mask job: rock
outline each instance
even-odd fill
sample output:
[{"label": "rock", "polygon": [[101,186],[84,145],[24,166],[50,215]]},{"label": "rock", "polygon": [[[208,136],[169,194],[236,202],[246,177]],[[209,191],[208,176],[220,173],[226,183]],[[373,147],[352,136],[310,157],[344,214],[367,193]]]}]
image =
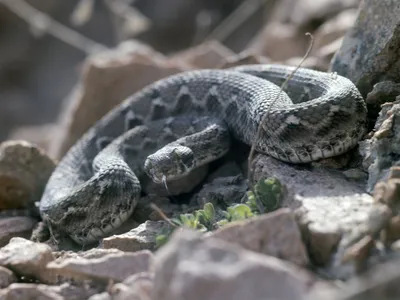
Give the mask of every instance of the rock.
[{"label": "rock", "polygon": [[[309,57],[302,63],[301,67],[317,70],[324,72],[326,72],[329,66],[330,65],[327,65],[324,59],[326,58],[311,57]],[[285,65],[293,66],[297,66],[303,61],[303,57],[294,57],[281,62],[281,63]]]},{"label": "rock", "polygon": [[41,286],[33,284],[27,284],[15,283],[11,285],[6,289],[0,291],[0,298],[10,300],[16,299],[25,300],[33,299],[48,300],[63,300],[64,298],[60,295],[46,288],[46,286]]},{"label": "rock", "polygon": [[290,24],[274,23],[268,23],[253,39],[248,46],[248,50],[255,54],[267,57],[274,61],[281,61],[296,56],[303,56],[308,46],[308,39],[304,36],[298,34],[297,27]]},{"label": "rock", "polygon": [[0,267],[0,289],[6,288],[7,287],[11,284],[17,281],[17,278],[14,273],[10,270],[4,267]]},{"label": "rock", "polygon": [[102,292],[104,293],[96,294],[94,295],[87,299],[90,300],[114,300],[110,297],[112,296],[107,292]]},{"label": "rock", "polygon": [[168,229],[169,227],[167,221],[146,221],[146,222],[131,230],[130,231],[120,235],[116,235],[109,237],[103,239],[103,248],[108,249],[115,248],[127,252],[133,252],[146,249],[151,250],[155,250],[156,244],[156,237],[161,233],[163,229]]},{"label": "rock", "polygon": [[365,0],[361,2],[359,12],[355,25],[346,35],[343,41],[341,49],[336,54],[331,65],[331,70],[343,76],[348,78],[355,83],[363,96],[372,90],[373,85],[379,81],[390,80],[398,83],[400,72],[398,50],[400,42],[400,22],[398,17],[400,13],[400,7],[397,0]]},{"label": "rock", "polygon": [[388,103],[382,106],[382,109],[376,122],[373,135],[369,138],[360,142],[360,152],[363,158],[363,165],[364,169],[368,170],[369,175],[368,180],[367,190],[372,191],[377,182],[387,179],[389,174],[390,167],[394,165],[398,165],[400,161],[399,159],[400,139],[400,127],[399,123],[400,113],[400,97],[397,97],[396,101],[392,103]]},{"label": "rock", "polygon": [[248,188],[246,179],[241,175],[225,177],[216,178],[208,184],[204,184],[200,191],[194,195],[193,199],[191,200],[191,204],[200,206],[201,208],[207,203],[211,203],[216,207],[221,205],[228,206],[235,203],[240,203],[242,199],[245,195]]},{"label": "rock", "polygon": [[246,50],[238,54],[227,58],[227,62],[217,67],[218,69],[222,69],[231,68],[242,65],[255,64],[265,64],[270,63],[270,60],[266,57],[257,54],[250,50]]},{"label": "rock", "polygon": [[51,148],[51,156],[58,158],[62,157],[66,152],[83,134],[90,127],[110,110],[135,92],[141,89],[145,86],[161,78],[183,71],[183,67],[171,63],[161,54],[148,47],[132,41],[122,43],[119,47],[114,50],[92,56],[87,59],[81,81],[72,94],[69,103],[60,119],[60,129],[61,131],[59,139],[54,139]]},{"label": "rock", "polygon": [[395,98],[400,95],[400,83],[395,83],[391,81],[382,81],[377,83],[373,86],[373,90],[368,93],[365,100],[368,106],[368,114],[373,121],[375,121],[379,114],[382,105],[387,102],[393,102],[397,99]]},{"label": "rock", "polygon": [[377,205],[373,198],[364,191],[363,182],[349,181],[340,171],[330,170],[326,168],[310,168],[306,166],[293,166],[263,155],[257,155],[253,161],[255,182],[264,177],[275,176],[287,189],[287,193],[282,202],[282,207],[289,207],[294,210],[297,221],[301,229],[303,239],[307,247],[311,261],[318,266],[325,266],[326,271],[334,277],[347,277],[351,275],[354,269],[341,262],[341,258],[351,242],[362,238],[369,231],[370,214],[376,210],[380,214],[386,215],[386,209],[381,210],[382,204]]},{"label": "rock", "polygon": [[0,210],[11,209],[22,209],[27,208],[31,209],[34,205],[34,202],[39,200],[41,196],[46,183],[52,172],[55,167],[55,162],[50,159],[42,150],[27,142],[23,141],[7,141],[0,144]]},{"label": "rock", "polygon": [[72,258],[77,259],[96,259],[104,257],[111,254],[123,254],[123,252],[117,249],[108,249],[96,248],[92,248],[92,249],[85,251],[76,252],[72,251],[58,251],[53,252],[55,258],[59,260],[63,260]]},{"label": "rock", "polygon": [[315,280],[307,272],[273,257],[258,254],[241,248],[237,246],[218,239],[202,239],[198,233],[185,230],[175,232],[169,242],[158,251],[155,257],[155,272],[152,299],[174,300],[179,299],[216,299],[220,300],[227,299],[261,299],[305,299],[309,288]]},{"label": "rock", "polygon": [[129,299],[146,300],[151,299],[151,293],[153,286],[153,278],[152,274],[148,273],[141,273],[130,276],[121,283],[117,283],[111,288],[110,293],[113,298],[111,299],[120,300],[131,300]]},{"label": "rock", "polygon": [[47,268],[59,275],[71,277],[77,280],[84,279],[90,279],[103,281],[112,280],[119,282],[131,275],[136,273],[148,271],[152,263],[152,253],[146,250],[133,253],[127,253],[111,254],[98,258],[87,259],[83,258],[77,259],[72,258],[56,260],[48,264]]},{"label": "rock", "polygon": [[12,129],[8,136],[8,140],[23,140],[36,145],[42,149],[47,152],[50,150],[50,145],[54,136],[58,135],[58,127],[53,122],[48,124],[33,126],[34,125],[28,126],[19,126]]},{"label": "rock", "polygon": [[314,24],[331,17],[346,9],[352,8],[356,8],[361,0],[321,0],[317,2],[312,0],[284,0],[279,2],[273,14],[272,20],[275,21],[292,24],[300,28],[310,28]]},{"label": "rock", "polygon": [[141,197],[131,217],[140,224],[146,222],[147,220],[156,221],[163,220],[162,216],[152,208],[152,204],[156,205],[160,209],[161,209],[166,216],[171,217],[174,212],[178,212],[180,210],[179,205],[172,204],[169,198],[165,197],[160,197],[157,195],[146,195],[148,196]]},{"label": "rock", "polygon": [[88,286],[76,287],[78,286],[73,286],[67,283],[62,284],[58,286],[52,286],[41,284],[13,283],[6,289],[0,290],[0,299],[14,300],[29,300],[33,299],[48,300],[59,300],[68,299],[83,300],[95,294],[95,293],[99,291]]},{"label": "rock", "polygon": [[220,65],[227,63],[229,58],[236,54],[218,41],[209,41],[192,48],[186,50],[175,54],[170,58],[172,62],[184,63],[194,69],[200,68],[207,69],[211,68],[215,68]]},{"label": "rock", "polygon": [[53,282],[53,275],[46,269],[46,265],[54,259],[51,249],[46,245],[32,242],[22,238],[15,237],[11,239],[9,244],[0,249],[0,265],[13,271],[17,276],[30,278],[34,279],[38,279],[43,282]]},{"label": "rock", "polygon": [[12,217],[8,218],[0,218],[0,247],[4,246],[9,242],[11,238],[16,237],[21,237],[27,239],[31,237],[32,230],[37,222],[35,219],[28,217]]},{"label": "rock", "polygon": [[231,243],[239,245],[245,249],[286,260],[305,268],[309,263],[307,252],[302,240],[301,234],[298,226],[290,209],[280,209],[278,211],[255,217],[239,222],[235,222],[222,227],[222,228],[211,233],[208,238],[218,238]]},{"label": "rock", "polygon": [[[385,300],[398,299],[400,296],[400,289],[399,285],[400,275],[400,261],[398,257],[391,259],[388,261],[377,265],[359,276],[353,278],[341,285],[341,288],[323,298],[329,300],[350,300],[373,299]],[[318,300],[322,298],[314,298]]]},{"label": "rock", "polygon": [[314,33],[314,43],[311,55],[317,55],[321,48],[328,45],[337,40],[342,38],[348,30],[352,28],[356,19],[357,15],[357,9],[348,9],[341,12],[332,18],[323,23]]}]

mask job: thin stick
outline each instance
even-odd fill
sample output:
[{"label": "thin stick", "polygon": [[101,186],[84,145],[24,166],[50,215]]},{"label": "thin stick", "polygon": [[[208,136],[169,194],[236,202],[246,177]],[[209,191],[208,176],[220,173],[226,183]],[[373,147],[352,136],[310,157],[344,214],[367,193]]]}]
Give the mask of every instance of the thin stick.
[{"label": "thin stick", "polygon": [[248,159],[248,179],[251,190],[257,199],[257,196],[254,190],[254,187],[252,183],[252,174],[253,174],[251,166],[252,161],[254,156],[256,141],[259,137],[262,129],[262,125],[266,120],[269,116],[272,107],[286,87],[288,83],[295,73],[302,65],[309,55],[312,49],[314,41],[314,37],[311,33],[307,32],[308,33],[304,34],[309,36],[311,40],[308,48],[305,54],[300,62],[294,70],[290,74],[288,77],[282,84],[279,92],[274,99],[262,119],[257,129],[257,132],[253,142],[251,148]]},{"label": "thin stick", "polygon": [[153,210],[157,212],[161,217],[173,227],[179,227],[173,223],[157,205],[153,203],[151,203],[150,206]]},{"label": "thin stick", "polygon": [[33,28],[42,32],[46,32],[60,40],[84,52],[89,55],[107,49],[107,47],[91,40],[56,21],[44,13],[38,10],[24,1],[22,0],[0,0],[1,3],[18,16],[29,24]]}]

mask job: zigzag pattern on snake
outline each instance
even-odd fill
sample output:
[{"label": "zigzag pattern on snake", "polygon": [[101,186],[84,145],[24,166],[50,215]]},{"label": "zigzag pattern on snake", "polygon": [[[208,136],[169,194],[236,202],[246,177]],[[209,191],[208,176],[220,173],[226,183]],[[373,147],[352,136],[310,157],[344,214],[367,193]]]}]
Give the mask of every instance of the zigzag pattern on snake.
[{"label": "zigzag pattern on snake", "polygon": [[[166,182],[183,177],[198,167],[222,156],[228,151],[231,136],[249,145],[254,142],[258,152],[267,154],[286,162],[303,163],[340,154],[355,146],[365,132],[366,120],[366,107],[362,96],[350,80],[335,74],[319,72],[300,68],[295,73],[284,92],[280,92],[280,85],[295,68],[279,65],[251,65],[224,70],[200,70],[181,73],[158,81],[136,93],[102,118],[72,147],[58,165],[49,180],[40,203],[40,210],[43,218],[52,229],[65,233],[81,245],[99,240],[121,225],[132,213],[141,194],[141,179],[147,176],[156,182]],[[263,124],[260,136],[256,137],[257,128],[268,110],[268,116]]]}]

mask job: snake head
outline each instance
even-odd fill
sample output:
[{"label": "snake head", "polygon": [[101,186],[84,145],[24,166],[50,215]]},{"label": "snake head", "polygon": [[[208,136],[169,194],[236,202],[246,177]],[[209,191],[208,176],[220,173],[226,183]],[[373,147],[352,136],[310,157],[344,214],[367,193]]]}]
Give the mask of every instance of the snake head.
[{"label": "snake head", "polygon": [[147,175],[156,183],[162,183],[166,181],[178,179],[186,175],[195,168],[195,160],[193,151],[189,148],[185,146],[180,145],[176,145],[170,146],[167,145],[153,154],[148,156],[144,164],[144,169]]}]

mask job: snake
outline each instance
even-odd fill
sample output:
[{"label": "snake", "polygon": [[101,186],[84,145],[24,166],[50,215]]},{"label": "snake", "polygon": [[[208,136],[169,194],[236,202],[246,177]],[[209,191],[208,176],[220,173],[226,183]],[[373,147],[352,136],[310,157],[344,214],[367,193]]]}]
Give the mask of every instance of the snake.
[{"label": "snake", "polygon": [[[104,238],[126,221],[132,214],[143,191],[140,183],[146,178],[161,184],[181,179],[205,165],[225,155],[231,147],[234,138],[248,145],[253,145],[258,153],[269,155],[285,163],[302,164],[342,154],[354,147],[365,133],[367,109],[364,99],[353,82],[339,74],[275,64],[242,65],[227,69],[203,69],[186,71],[155,81],[121,102],[93,125],[67,152],[57,165],[46,184],[39,206],[40,214],[47,225],[55,231],[63,233],[82,245],[93,243]],[[280,88],[286,82],[286,88]]]}]

